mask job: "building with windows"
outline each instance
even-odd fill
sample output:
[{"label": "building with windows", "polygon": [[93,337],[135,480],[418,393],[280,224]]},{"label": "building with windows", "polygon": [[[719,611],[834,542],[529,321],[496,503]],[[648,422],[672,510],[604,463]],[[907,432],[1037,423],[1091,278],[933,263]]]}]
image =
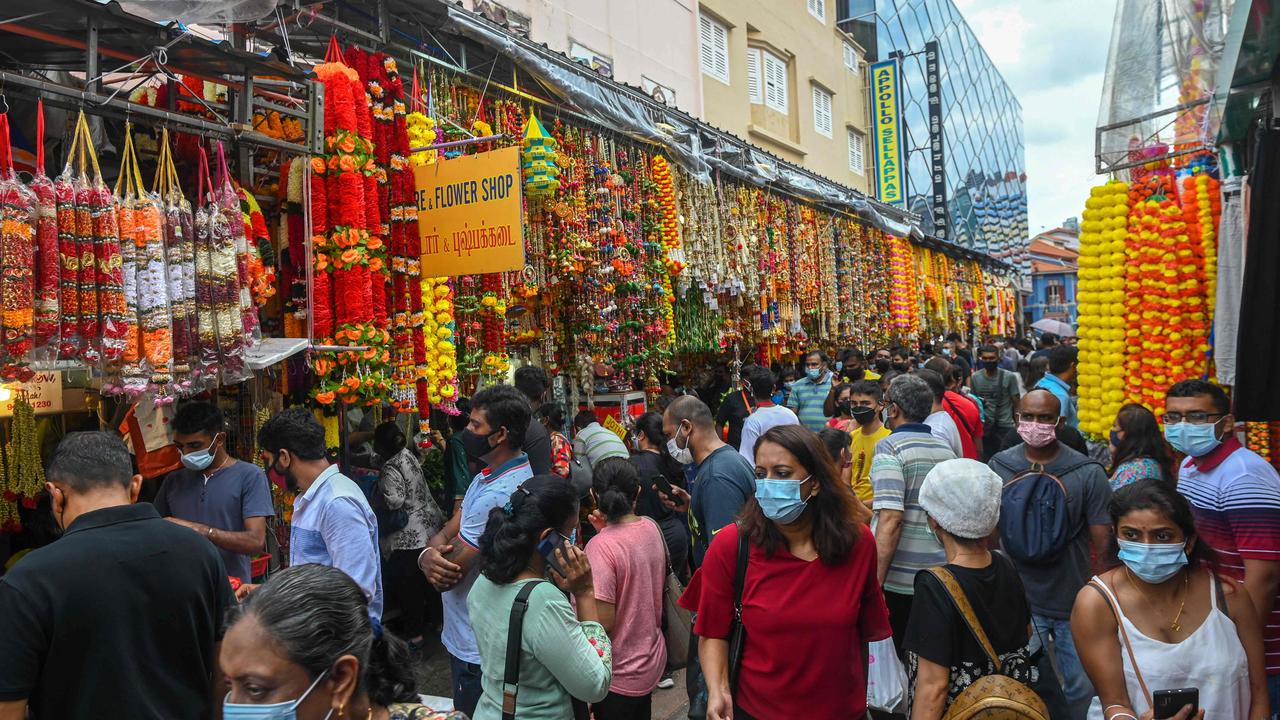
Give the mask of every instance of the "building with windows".
[{"label": "building with windows", "polygon": [[[924,232],[1023,266],[1029,272],[1026,244],[1028,236],[1025,160],[1021,106],[952,0],[838,0],[839,24],[865,49],[869,62],[897,59],[900,67],[897,109],[902,122],[900,142],[905,182],[904,207],[921,216]],[[931,119],[931,97],[939,101]],[[875,147],[867,150],[875,158]]]},{"label": "building with windows", "polygon": [[1028,246],[1031,269],[1031,293],[1024,305],[1024,319],[1027,325],[1044,318],[1061,320],[1075,327],[1077,315],[1076,303],[1079,238],[1078,231],[1067,227],[1061,227],[1040,234],[1033,238]]},{"label": "building with windows", "polygon": [[621,0],[466,0],[465,6],[516,33],[575,59],[616,80],[638,87],[659,101],[697,116],[702,116],[698,47],[698,0],[647,0],[643,4]]},{"label": "building with windows", "polygon": [[841,30],[836,21],[836,0],[700,0],[697,48],[701,74],[703,119],[774,154],[860,192],[868,191],[867,110],[865,52],[850,35]]}]

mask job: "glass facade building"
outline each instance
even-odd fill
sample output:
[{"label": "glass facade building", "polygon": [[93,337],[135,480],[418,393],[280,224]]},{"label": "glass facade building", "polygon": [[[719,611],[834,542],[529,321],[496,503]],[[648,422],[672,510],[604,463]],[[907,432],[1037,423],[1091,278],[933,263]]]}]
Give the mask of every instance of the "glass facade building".
[{"label": "glass facade building", "polygon": [[[867,51],[868,61],[885,60],[900,54],[901,78],[899,110],[901,114],[906,175],[907,208],[921,216],[925,232],[1017,264],[1025,264],[1028,238],[1025,161],[1021,106],[952,0],[839,0],[840,23]],[[939,188],[945,187],[946,222],[934,222],[934,181],[926,53],[926,44],[936,40],[938,51],[937,75],[941,101],[942,167]]]}]

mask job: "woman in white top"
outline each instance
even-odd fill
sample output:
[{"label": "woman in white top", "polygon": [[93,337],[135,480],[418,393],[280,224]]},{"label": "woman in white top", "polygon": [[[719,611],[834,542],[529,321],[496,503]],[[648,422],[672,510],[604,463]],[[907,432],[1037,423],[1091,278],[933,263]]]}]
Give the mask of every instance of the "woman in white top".
[{"label": "woman in white top", "polygon": [[1078,595],[1072,614],[1072,630],[1082,663],[1097,691],[1088,717],[1107,720],[1145,720],[1152,717],[1152,694],[1160,690],[1198,688],[1200,709],[1194,716],[1186,706],[1174,718],[1191,718],[1264,720],[1270,716],[1260,621],[1249,596],[1234,583],[1217,579],[1212,550],[1197,538],[1189,504],[1170,482],[1143,479],[1116,492],[1109,505],[1123,564],[1094,578]]}]

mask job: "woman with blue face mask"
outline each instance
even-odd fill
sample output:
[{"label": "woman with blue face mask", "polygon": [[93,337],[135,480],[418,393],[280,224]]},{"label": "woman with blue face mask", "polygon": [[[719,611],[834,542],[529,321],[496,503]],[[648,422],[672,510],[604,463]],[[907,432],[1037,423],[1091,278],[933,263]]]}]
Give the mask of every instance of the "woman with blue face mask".
[{"label": "woman with blue face mask", "polygon": [[[891,633],[884,597],[876,577],[876,542],[865,522],[860,521],[858,502],[849,484],[842,481],[818,434],[798,425],[781,425],[767,430],[755,444],[756,477],[754,495],[745,502],[737,523],[719,530],[680,604],[697,612],[695,631],[699,638],[699,656],[708,691],[707,720],[785,717],[861,717],[866,713],[868,642],[886,639]],[[730,658],[730,638],[736,603],[735,576],[742,553],[746,558],[741,597],[741,625],[746,637],[740,659]]]},{"label": "woman with blue face mask", "polygon": [[370,618],[365,593],[343,571],[327,566],[308,564],[288,568],[273,576],[233,612],[221,646],[220,665],[229,685],[221,716],[228,720],[367,720],[466,720],[462,713],[438,713],[418,703],[412,660],[407,645]]},{"label": "woman with blue face mask", "polygon": [[1219,580],[1214,552],[1197,536],[1190,506],[1173,484],[1147,478],[1126,486],[1113,495],[1109,508],[1119,548],[1120,565],[1097,576],[1077,596],[1072,615],[1072,630],[1079,657],[1097,692],[1088,717],[1109,720],[1142,720],[1153,717],[1153,695],[1160,690],[1195,688],[1199,691],[1198,713],[1186,706],[1174,718],[1243,718],[1262,720],[1270,716],[1261,628],[1253,602],[1234,582]]}]

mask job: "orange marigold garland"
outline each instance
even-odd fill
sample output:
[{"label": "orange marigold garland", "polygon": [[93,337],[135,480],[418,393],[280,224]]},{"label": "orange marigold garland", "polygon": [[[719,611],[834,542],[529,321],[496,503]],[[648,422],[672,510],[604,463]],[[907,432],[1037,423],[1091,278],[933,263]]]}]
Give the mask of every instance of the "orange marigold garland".
[{"label": "orange marigold garland", "polygon": [[906,239],[889,236],[890,253],[891,291],[890,305],[892,328],[897,336],[908,336],[916,334],[920,328],[920,307],[912,247]]},{"label": "orange marigold garland", "polygon": [[662,155],[655,155],[651,162],[651,176],[656,188],[663,252],[661,260],[666,271],[659,279],[664,305],[662,313],[667,345],[672,346],[675,342],[674,310],[676,299],[673,280],[683,271],[685,265],[672,175],[668,161]]}]

